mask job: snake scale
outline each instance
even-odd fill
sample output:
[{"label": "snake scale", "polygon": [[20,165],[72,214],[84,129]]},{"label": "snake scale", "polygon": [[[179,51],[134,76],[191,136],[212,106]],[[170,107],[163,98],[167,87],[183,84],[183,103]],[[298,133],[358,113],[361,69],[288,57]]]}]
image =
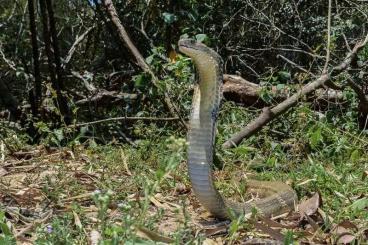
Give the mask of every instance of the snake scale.
[{"label": "snake scale", "polygon": [[286,184],[281,182],[272,182],[251,180],[247,182],[247,186],[253,189],[257,189],[267,194],[266,196],[258,200],[248,203],[241,204],[223,198],[214,185],[214,178],[212,172],[212,168],[214,148],[214,142],[216,130],[216,121],[221,100],[221,89],[223,81],[222,68],[222,59],[216,52],[203,44],[191,39],[181,39],[178,44],[180,51],[191,58],[196,68],[199,80],[195,87],[193,98],[188,137],[188,165],[189,175],[193,190],[197,198],[203,207],[216,217],[223,219],[230,219],[235,216],[236,217],[243,215],[248,218],[255,208],[260,215],[269,216],[275,215],[292,208],[297,200],[297,196],[293,189]]}]

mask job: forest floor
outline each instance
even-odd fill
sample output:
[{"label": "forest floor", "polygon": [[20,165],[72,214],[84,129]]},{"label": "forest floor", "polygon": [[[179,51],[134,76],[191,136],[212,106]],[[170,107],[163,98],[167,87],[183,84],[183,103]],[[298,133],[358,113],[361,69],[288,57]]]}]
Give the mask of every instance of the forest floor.
[{"label": "forest floor", "polygon": [[144,129],[153,136],[149,139],[137,141],[135,146],[112,144],[105,146],[99,146],[90,141],[83,144],[64,147],[29,146],[11,154],[2,155],[0,166],[0,244],[13,244],[15,240],[20,244],[96,244],[99,240],[107,244],[150,244],[165,243],[188,244],[261,244],[266,241],[272,244],[292,244],[298,241],[307,244],[365,243],[368,238],[368,156],[366,152],[368,137],[350,131],[332,127],[329,123],[316,123],[311,112],[300,106],[290,117],[294,128],[285,129],[285,124],[274,124],[272,129],[265,129],[263,134],[251,138],[237,148],[223,151],[220,144],[230,133],[240,129],[239,120],[246,120],[241,111],[233,110],[228,117],[220,116],[217,150],[216,172],[217,186],[225,196],[243,200],[257,198],[257,194],[250,195],[246,189],[246,179],[279,180],[290,184],[296,191],[299,197],[298,210],[271,219],[263,218],[256,214],[250,220],[236,219],[231,222],[217,220],[204,211],[192,193],[187,174],[185,155],[185,136],[179,134],[172,136],[153,124]]}]

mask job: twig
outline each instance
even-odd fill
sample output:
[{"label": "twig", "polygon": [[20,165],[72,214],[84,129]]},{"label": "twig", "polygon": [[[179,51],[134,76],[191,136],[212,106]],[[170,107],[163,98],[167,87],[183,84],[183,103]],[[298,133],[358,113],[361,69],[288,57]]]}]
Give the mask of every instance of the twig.
[{"label": "twig", "polygon": [[97,89],[93,84],[88,82],[87,79],[84,78],[79,72],[75,71],[71,71],[71,74],[75,77],[81,80],[82,80],[83,83],[86,88],[90,93],[94,93]]},{"label": "twig", "polygon": [[148,121],[176,121],[180,119],[176,117],[167,118],[163,118],[147,117],[116,117],[114,118],[109,118],[95,121],[83,123],[72,125],[69,127],[80,127],[84,126],[97,124],[109,122],[114,121],[133,121],[137,120]]},{"label": "twig", "polygon": [[290,60],[282,55],[278,54],[280,55],[277,55],[277,58],[280,58],[292,65],[299,69],[300,70],[312,76],[312,77],[316,77],[316,75],[302,67],[294,62]]},{"label": "twig", "polygon": [[247,51],[264,51],[273,50],[280,51],[291,52],[302,53],[310,56],[314,58],[323,58],[325,57],[317,54],[316,54],[308,52],[304,50],[294,48],[290,48],[272,47],[269,47],[265,48],[245,48],[242,50]]},{"label": "twig", "polygon": [[319,78],[303,87],[295,94],[274,107],[272,108],[265,108],[258,118],[252,121],[244,128],[239,132],[233,136],[223,144],[223,148],[231,148],[238,145],[243,139],[252,135],[260,130],[269,122],[278,117],[284,113],[289,109],[295,105],[304,96],[312,92],[318,88],[324,85],[332,76],[337,74],[347,69],[350,65],[353,59],[355,59],[358,51],[367,44],[368,40],[368,33],[364,40],[357,43],[353,49],[338,66],[333,67],[330,72],[322,73]]},{"label": "twig", "polygon": [[[310,75],[315,78],[317,77],[316,75],[309,71],[292,61],[281,55],[278,55],[276,56],[282,59],[290,64],[294,66],[300,70]],[[340,86],[334,83],[330,80],[329,79],[326,83],[327,87],[332,89],[335,90],[341,90],[344,89]]]},{"label": "twig", "polygon": [[15,66],[14,62],[11,61],[7,59],[2,49],[2,43],[0,43],[0,53],[2,57],[2,58],[7,65],[14,71],[16,71],[17,70]]},{"label": "twig", "polygon": [[[328,66],[330,61],[331,51],[331,16],[332,4],[332,0],[329,0],[328,11],[327,31],[327,42],[326,53],[325,64],[322,73],[327,73],[328,71]],[[330,80],[328,80],[325,85],[330,88],[337,90],[341,90],[344,89],[340,86],[334,83]],[[352,49],[348,48],[348,51],[351,52],[351,50]]]},{"label": "twig", "polygon": [[357,95],[359,99],[362,103],[368,104],[368,98],[365,94],[361,87],[356,83],[352,80],[353,79],[349,77],[348,79],[347,77],[347,82],[348,84],[354,91]]},{"label": "twig", "polygon": [[69,50],[67,55],[62,65],[62,68],[65,69],[65,68],[69,63],[76,50],[77,47],[84,39],[95,27],[96,26],[93,26],[89,28],[82,34],[83,35],[77,36],[75,41]]},{"label": "twig", "polygon": [[100,90],[95,90],[91,97],[85,98],[82,99],[75,102],[75,104],[79,106],[86,105],[93,103],[97,106],[101,106],[104,104],[119,103],[120,101],[133,100],[137,99],[137,95],[136,94],[132,94],[116,91],[110,91],[102,89],[98,89]]},{"label": "twig", "polygon": [[343,33],[342,32],[343,39],[344,37],[345,44],[349,52],[351,52],[351,48],[349,44],[345,34]]},{"label": "twig", "polygon": [[323,74],[328,72],[328,66],[330,58],[330,54],[331,38],[331,16],[332,0],[329,0],[328,4],[328,15],[327,32],[327,46],[326,59],[324,67],[322,72]]},{"label": "twig", "polygon": [[[139,67],[144,71],[151,75],[152,80],[154,87],[159,87],[158,84],[159,80],[149,66],[145,61],[143,57],[139,51],[133,43],[124,27],[121,22],[119,18],[115,8],[111,0],[102,0],[103,4],[105,7],[109,17],[112,22],[115,26],[119,35],[120,39],[133,55],[135,58]],[[183,126],[187,128],[185,121],[179,116],[177,107],[172,102],[168,93],[164,91],[164,101],[171,114],[175,117],[178,117]]]},{"label": "twig", "polygon": [[49,219],[50,219],[52,215],[52,211],[50,211],[44,218],[34,221],[28,225],[16,234],[15,233],[15,238],[17,238],[21,237],[21,236],[35,228],[37,226],[45,222]]}]

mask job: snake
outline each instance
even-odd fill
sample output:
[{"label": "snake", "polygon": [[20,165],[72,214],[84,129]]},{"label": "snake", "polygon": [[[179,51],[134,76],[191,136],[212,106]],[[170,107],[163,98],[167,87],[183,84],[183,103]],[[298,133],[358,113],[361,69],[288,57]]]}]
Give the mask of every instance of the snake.
[{"label": "snake", "polygon": [[178,43],[179,51],[191,59],[196,69],[197,79],[194,88],[187,140],[188,144],[187,153],[187,161],[189,176],[193,191],[200,204],[215,217],[222,219],[232,219],[242,217],[249,218],[255,212],[265,217],[270,217],[293,209],[297,199],[296,193],[290,186],[283,182],[275,181],[270,181],[248,180],[247,185],[248,189],[254,189],[260,191],[258,192],[265,195],[260,198],[249,202],[239,203],[235,201],[224,199],[215,186],[213,171],[213,166],[214,148],[216,129],[216,124],[222,96],[223,73],[222,68],[223,63],[219,54],[204,44],[193,39],[180,39]]}]

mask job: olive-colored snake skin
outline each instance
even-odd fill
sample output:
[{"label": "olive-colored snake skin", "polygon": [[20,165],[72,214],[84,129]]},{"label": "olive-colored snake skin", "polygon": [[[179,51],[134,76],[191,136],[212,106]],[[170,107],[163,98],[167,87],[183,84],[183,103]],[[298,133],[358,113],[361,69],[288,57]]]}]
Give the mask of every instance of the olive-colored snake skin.
[{"label": "olive-colored snake skin", "polygon": [[296,194],[293,189],[286,184],[280,182],[248,181],[248,188],[257,189],[264,193],[267,193],[266,197],[250,203],[241,204],[226,200],[224,200],[214,185],[214,180],[212,172],[212,168],[214,148],[214,142],[216,130],[216,121],[221,99],[221,89],[223,81],[222,70],[222,61],[220,56],[214,51],[206,46],[191,39],[183,39],[179,41],[179,50],[191,58],[195,65],[198,73],[199,81],[195,88],[190,123],[190,129],[188,135],[188,164],[189,174],[194,192],[200,203],[211,213],[218,218],[227,219],[234,217],[229,211],[231,210],[236,218],[243,214],[246,218],[250,216],[254,207],[260,215],[271,216],[293,208],[297,198]]}]

